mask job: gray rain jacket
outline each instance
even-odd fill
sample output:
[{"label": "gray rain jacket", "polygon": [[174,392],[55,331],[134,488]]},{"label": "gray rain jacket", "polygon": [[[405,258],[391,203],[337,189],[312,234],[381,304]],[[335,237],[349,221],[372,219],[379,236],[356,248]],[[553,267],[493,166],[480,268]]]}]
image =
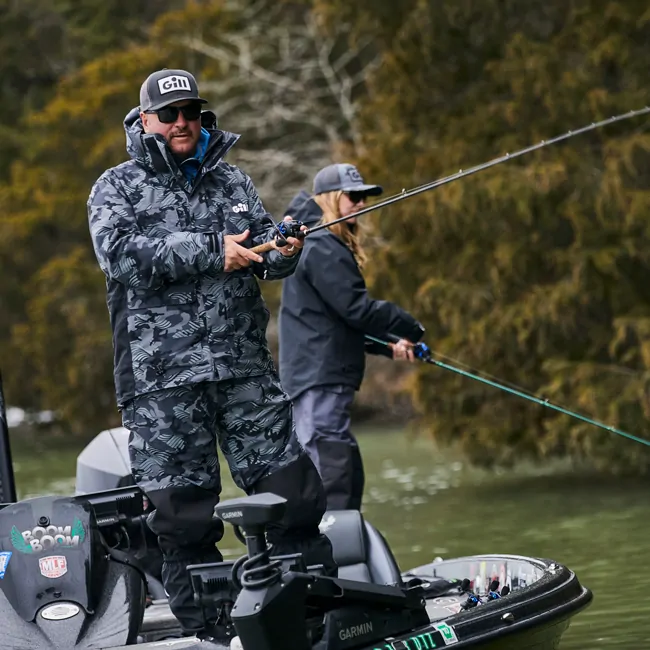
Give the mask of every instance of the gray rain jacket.
[{"label": "gray rain jacket", "polygon": [[145,133],[136,107],[124,119],[129,160],[105,171],[94,184],[88,200],[89,225],[94,251],[107,282],[107,302],[113,333],[115,387],[119,407],[135,396],[158,390],[206,381],[217,381],[276,372],[266,339],[269,312],[262,297],[256,276],[266,279],[282,279],[294,271],[300,254],[287,258],[275,250],[262,254],[265,262],[234,272],[224,272],[223,235],[251,231],[243,245],[251,247],[272,240],[275,232],[273,220],[265,210],[249,176],[222,159],[241,136],[216,129],[216,116],[207,110],[201,120],[208,133],[203,159],[192,182],[186,179],[163,137]]}]

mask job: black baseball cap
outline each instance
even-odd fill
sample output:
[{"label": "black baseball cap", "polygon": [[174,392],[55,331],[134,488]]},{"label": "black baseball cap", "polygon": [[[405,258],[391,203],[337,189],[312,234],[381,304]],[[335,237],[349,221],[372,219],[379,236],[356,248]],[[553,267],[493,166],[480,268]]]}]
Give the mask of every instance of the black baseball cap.
[{"label": "black baseball cap", "polygon": [[378,185],[372,185],[366,184],[355,166],[347,163],[336,163],[328,166],[322,169],[316,174],[313,184],[313,191],[314,195],[320,194],[333,191],[354,192],[364,192],[365,194],[375,196],[383,193],[383,188]]},{"label": "black baseball cap", "polygon": [[198,86],[195,77],[189,72],[178,69],[164,69],[151,74],[142,85],[140,91],[140,111],[157,110],[180,100],[194,100],[204,104],[208,101],[199,96]]}]

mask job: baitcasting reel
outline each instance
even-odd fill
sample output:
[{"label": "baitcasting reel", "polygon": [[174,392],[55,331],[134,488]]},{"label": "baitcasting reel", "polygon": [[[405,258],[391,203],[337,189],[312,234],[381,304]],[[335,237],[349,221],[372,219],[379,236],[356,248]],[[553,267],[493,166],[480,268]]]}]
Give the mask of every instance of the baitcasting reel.
[{"label": "baitcasting reel", "polygon": [[304,238],[306,233],[300,229],[304,224],[300,221],[294,220],[289,221],[283,221],[274,225],[279,234],[275,241],[277,247],[282,247],[290,245],[286,238],[292,237],[295,238]]}]

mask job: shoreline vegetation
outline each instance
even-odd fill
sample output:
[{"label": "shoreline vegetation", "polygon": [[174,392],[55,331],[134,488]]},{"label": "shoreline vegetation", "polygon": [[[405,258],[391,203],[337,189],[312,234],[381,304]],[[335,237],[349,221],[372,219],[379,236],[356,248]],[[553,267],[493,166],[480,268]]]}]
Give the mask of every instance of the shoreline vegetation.
[{"label": "shoreline vegetation", "polygon": [[[335,160],[347,160],[383,185],[387,196],[608,117],[646,106],[650,22],[645,5],[604,0],[464,3],[428,0],[271,0],[223,2],[216,0],[85,0],[80,3],[0,0],[0,30],[5,36],[0,63],[0,99],[6,108],[0,141],[0,360],[8,403],[35,413],[53,411],[59,423],[39,426],[37,435],[81,440],[121,421],[115,405],[110,334],[103,276],[94,257],[88,231],[86,201],[93,182],[106,168],[125,160],[123,118],[135,103],[142,78],[161,66],[193,69],[223,128],[243,135],[228,158],[252,176],[268,211],[278,219],[298,189],[308,189],[315,171]],[[645,117],[599,129],[373,213],[362,223],[371,260],[365,275],[372,295],[400,304],[425,324],[427,344],[434,350],[634,435],[650,438],[650,248],[650,138]],[[456,451],[475,467],[507,467],[523,458],[542,463],[561,458],[615,473],[650,473],[650,450],[605,431],[435,368],[372,359],[355,408],[356,422],[417,422],[417,434]],[[281,283],[261,282],[271,314],[278,314]],[[267,333],[274,354],[278,343],[273,320]]]}]

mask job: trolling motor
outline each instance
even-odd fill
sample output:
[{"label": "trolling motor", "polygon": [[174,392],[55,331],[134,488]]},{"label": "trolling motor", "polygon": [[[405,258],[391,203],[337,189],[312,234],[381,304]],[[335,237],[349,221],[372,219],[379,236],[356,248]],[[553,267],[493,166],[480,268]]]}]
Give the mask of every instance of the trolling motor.
[{"label": "trolling motor", "polygon": [[382,643],[386,638],[408,633],[415,629],[429,624],[422,588],[418,585],[406,588],[360,582],[324,576],[320,565],[307,568],[301,554],[276,557],[270,556],[265,537],[266,526],[282,519],[286,506],[286,500],[270,492],[223,502],[215,507],[215,515],[224,521],[241,527],[246,543],[248,554],[231,564],[229,579],[227,575],[227,563],[188,566],[197,602],[207,609],[216,602],[223,603],[227,594],[238,592],[230,610],[231,622],[244,650],[344,650]]}]

